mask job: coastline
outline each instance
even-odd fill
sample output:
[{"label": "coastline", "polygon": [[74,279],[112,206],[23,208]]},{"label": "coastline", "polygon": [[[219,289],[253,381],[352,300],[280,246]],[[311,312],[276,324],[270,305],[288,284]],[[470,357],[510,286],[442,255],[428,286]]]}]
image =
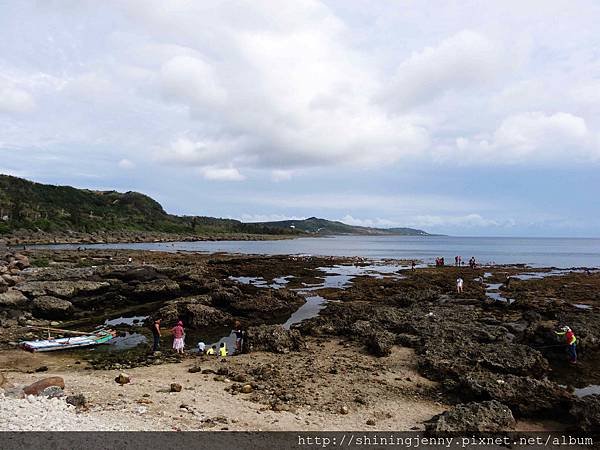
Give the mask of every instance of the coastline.
[{"label": "coastline", "polygon": [[12,248],[30,245],[43,245],[66,244],[74,245],[132,243],[160,243],[183,242],[218,241],[230,240],[235,241],[247,241],[280,240],[293,239],[306,236],[295,235],[255,234],[236,233],[199,235],[193,234],[178,234],[154,232],[118,232],[78,233],[80,232],[66,233],[26,232],[0,236],[0,243]]},{"label": "coastline", "polygon": [[[21,255],[11,254],[4,263],[6,279],[14,284],[3,288],[0,346],[4,400],[11,407],[24,404],[23,415],[0,423],[1,429],[29,429],[27,423],[43,428],[35,419],[36,409],[48,407],[45,399],[20,398],[21,387],[51,375],[63,377],[66,395],[81,394],[88,400],[85,408],[64,407],[58,429],[77,429],[95,421],[107,429],[344,430],[424,430],[448,422],[465,405],[504,424],[503,429],[530,430],[584,429],[595,421],[593,396],[578,398],[576,389],[598,384],[598,324],[600,272],[537,270],[537,277],[518,279],[532,270],[517,266],[417,268],[413,273],[404,261],[369,261],[364,258],[167,253],[151,251],[29,249]],[[27,325],[89,327],[110,318],[156,314],[163,316],[166,330],[181,317],[188,327],[188,355],[179,359],[169,352],[170,336],[166,331],[161,356],[149,354],[147,343],[124,351],[104,352],[97,350],[32,355],[14,347],[16,342],[37,336]],[[206,339],[211,326],[228,334],[234,320],[241,320],[252,336],[253,351],[221,360],[193,356],[196,339]],[[558,323],[570,323],[586,348],[577,372],[571,373],[561,345],[551,334]],[[324,308],[313,312],[286,332],[280,325],[315,294],[325,299]],[[491,424],[467,415],[471,419],[452,425],[457,430],[490,430]],[[114,327],[119,333],[148,335],[147,328],[125,323]],[[454,283],[459,274],[465,278],[465,293],[456,294]],[[113,380],[124,371],[133,381],[122,386]],[[514,299],[513,303],[493,300],[490,294]],[[183,386],[182,392],[169,392],[171,382]],[[507,274],[514,278],[509,287],[503,285]],[[490,400],[498,401],[505,410],[496,409]],[[120,421],[104,420],[116,412]],[[247,395],[240,390],[249,383],[251,391]],[[586,303],[590,309],[575,306]]]}]

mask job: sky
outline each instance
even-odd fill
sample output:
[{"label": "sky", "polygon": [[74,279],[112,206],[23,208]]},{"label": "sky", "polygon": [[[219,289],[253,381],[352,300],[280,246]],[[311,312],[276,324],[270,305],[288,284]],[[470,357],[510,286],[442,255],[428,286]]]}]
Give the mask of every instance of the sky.
[{"label": "sky", "polygon": [[406,226],[452,235],[599,237],[600,223],[600,1],[491,1],[347,0],[119,0],[0,0],[0,171],[40,182],[96,189],[143,192],[157,199],[169,213],[236,218],[249,222],[316,216],[358,225],[385,227]]}]

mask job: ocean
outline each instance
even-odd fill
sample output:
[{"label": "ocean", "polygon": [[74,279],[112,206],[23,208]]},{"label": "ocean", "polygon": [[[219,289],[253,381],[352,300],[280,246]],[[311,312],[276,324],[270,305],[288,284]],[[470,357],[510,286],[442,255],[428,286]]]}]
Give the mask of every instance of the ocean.
[{"label": "ocean", "polygon": [[534,267],[556,267],[561,268],[584,267],[600,267],[600,238],[532,238],[498,237],[406,236],[334,236],[330,237],[267,241],[209,241],[162,243],[135,243],[76,245],[63,245],[43,246],[47,248],[81,248],[150,250],[171,252],[178,251],[188,251],[214,253],[218,252],[273,255],[286,254],[320,255],[327,256],[356,256],[374,259],[416,259],[432,264],[437,257],[444,257],[446,264],[454,265],[454,257],[460,255],[466,263],[470,257],[475,257],[479,264],[525,264]]}]

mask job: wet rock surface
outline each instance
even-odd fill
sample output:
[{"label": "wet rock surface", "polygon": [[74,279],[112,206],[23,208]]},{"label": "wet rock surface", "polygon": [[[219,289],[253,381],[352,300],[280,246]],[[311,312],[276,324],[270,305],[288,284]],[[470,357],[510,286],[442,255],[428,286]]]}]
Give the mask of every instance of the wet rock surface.
[{"label": "wet rock surface", "polygon": [[478,403],[460,404],[449,410],[433,418],[430,422],[426,424],[426,430],[430,433],[434,434],[438,432],[495,432],[513,429],[515,425],[515,420],[510,409],[496,400]]},{"label": "wet rock surface", "polygon": [[305,349],[306,345],[299,330],[287,330],[279,325],[260,325],[262,326],[248,328],[246,332],[245,345],[244,351],[248,352],[263,351],[278,353],[287,353],[291,351],[301,351]]}]

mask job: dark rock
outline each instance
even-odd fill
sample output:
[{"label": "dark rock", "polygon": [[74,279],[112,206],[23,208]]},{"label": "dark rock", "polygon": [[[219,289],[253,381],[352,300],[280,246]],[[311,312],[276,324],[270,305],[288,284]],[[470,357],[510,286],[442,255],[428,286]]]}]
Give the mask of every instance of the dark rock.
[{"label": "dark rock", "polygon": [[87,402],[87,400],[83,394],[78,394],[74,395],[71,395],[66,398],[66,403],[67,403],[74,406],[79,408],[84,407],[86,406]]},{"label": "dark rock", "polygon": [[29,301],[27,297],[21,292],[14,289],[10,289],[5,292],[0,294],[0,307],[22,307],[26,305]]},{"label": "dark rock", "polygon": [[585,432],[597,432],[600,428],[600,395],[596,394],[597,395],[591,395],[576,399],[571,408],[570,413],[575,420],[578,430]]},{"label": "dark rock", "polygon": [[58,386],[50,386],[46,388],[38,395],[43,397],[52,398],[59,398],[64,396],[64,391]]},{"label": "dark rock", "polygon": [[182,388],[181,384],[175,383],[171,383],[170,388],[170,392],[181,392]]},{"label": "dark rock", "polygon": [[188,369],[189,374],[190,373],[197,373],[202,371],[202,368],[198,366],[195,366]]},{"label": "dark rock", "polygon": [[70,301],[50,296],[40,296],[42,297],[35,298],[32,303],[33,307],[33,311],[36,317],[51,319],[52,318],[64,318],[70,316],[73,311],[73,306]]},{"label": "dark rock", "polygon": [[115,378],[115,382],[122,385],[129,383],[130,383],[130,376],[122,372]]},{"label": "dark rock", "polygon": [[430,421],[425,424],[427,432],[431,433],[444,432],[496,432],[509,430],[514,428],[515,424],[515,420],[510,409],[506,405],[494,400],[480,403],[460,404],[443,413],[433,417]]},{"label": "dark rock", "polygon": [[36,367],[35,372],[39,373],[40,372],[44,372],[48,371],[48,367],[46,366],[41,366],[37,368]]},{"label": "dark rock", "polygon": [[540,380],[529,377],[523,377],[511,375],[497,375],[484,372],[462,375],[454,389],[461,399],[470,400],[496,400],[510,407],[517,416],[528,417],[537,417],[541,416],[552,418],[564,416],[572,403],[573,395],[555,383],[548,380]]},{"label": "dark rock", "polygon": [[49,377],[35,382],[30,385],[25,387],[23,391],[25,395],[38,395],[47,388],[51,386],[56,386],[60,388],[60,389],[64,389],[65,385],[64,383],[64,379],[60,377]]},{"label": "dark rock", "polygon": [[301,351],[306,349],[306,345],[303,338],[298,330],[287,330],[279,325],[262,325],[255,327],[251,327],[247,329],[245,343],[245,351],[249,352],[258,351],[266,351],[276,353],[287,353],[291,351]]},{"label": "dark rock", "polygon": [[182,320],[187,327],[194,328],[198,328],[222,326],[232,323],[233,317],[227,313],[208,305],[210,299],[205,296],[195,296],[177,299],[169,302],[159,310],[157,316],[162,318],[164,323],[175,323],[178,319]]},{"label": "dark rock", "polygon": [[392,333],[387,331],[382,331],[378,332],[374,332],[368,337],[366,342],[367,350],[372,354],[379,357],[388,356],[391,352],[392,347],[396,340],[396,336]]}]

